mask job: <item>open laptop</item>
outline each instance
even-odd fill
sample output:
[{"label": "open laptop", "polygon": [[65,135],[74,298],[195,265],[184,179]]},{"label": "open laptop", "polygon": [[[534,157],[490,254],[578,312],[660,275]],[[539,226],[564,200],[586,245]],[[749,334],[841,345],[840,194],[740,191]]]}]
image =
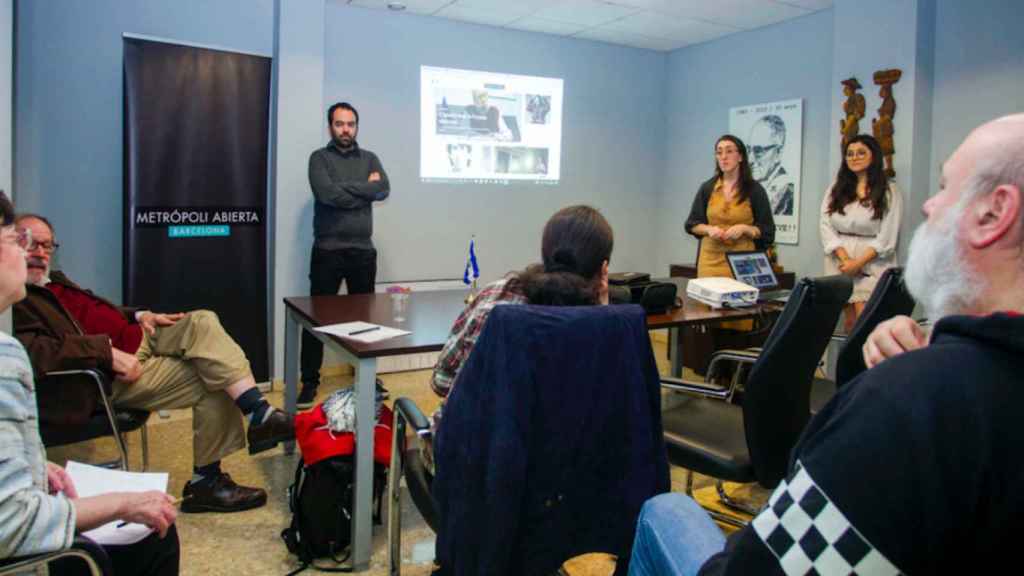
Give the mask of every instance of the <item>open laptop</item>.
[{"label": "open laptop", "polygon": [[790,290],[781,289],[778,281],[767,255],[764,251],[738,251],[725,254],[735,279],[759,289],[758,302],[784,302],[789,298]]}]

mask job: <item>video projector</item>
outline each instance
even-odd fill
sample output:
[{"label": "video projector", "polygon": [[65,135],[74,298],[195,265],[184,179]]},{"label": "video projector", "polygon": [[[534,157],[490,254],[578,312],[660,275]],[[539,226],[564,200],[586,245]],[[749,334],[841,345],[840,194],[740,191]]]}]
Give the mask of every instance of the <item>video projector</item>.
[{"label": "video projector", "polygon": [[707,277],[688,280],[686,291],[688,296],[713,308],[752,306],[756,304],[759,293],[757,288],[727,277]]}]

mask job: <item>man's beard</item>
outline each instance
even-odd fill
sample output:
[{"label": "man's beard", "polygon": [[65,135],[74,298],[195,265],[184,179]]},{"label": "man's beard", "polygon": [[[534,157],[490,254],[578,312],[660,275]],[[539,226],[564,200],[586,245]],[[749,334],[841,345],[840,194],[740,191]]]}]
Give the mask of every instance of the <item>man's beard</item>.
[{"label": "man's beard", "polygon": [[344,148],[352,148],[355,144],[355,138],[351,137],[339,137],[341,136],[335,138],[335,141],[339,147]]},{"label": "man's beard", "polygon": [[[27,279],[29,283],[39,286],[44,286],[47,284],[50,275],[48,266],[38,258],[29,257],[27,260],[28,272]],[[42,269],[41,274],[39,268],[41,267]]]},{"label": "man's beard", "polygon": [[974,306],[985,287],[985,281],[971,271],[963,260],[957,224],[966,210],[968,193],[964,198],[948,210],[947,214],[931,228],[926,221],[919,225],[912,238],[904,278],[906,286],[915,299],[923,305],[928,318],[934,322],[945,316],[967,312]]}]

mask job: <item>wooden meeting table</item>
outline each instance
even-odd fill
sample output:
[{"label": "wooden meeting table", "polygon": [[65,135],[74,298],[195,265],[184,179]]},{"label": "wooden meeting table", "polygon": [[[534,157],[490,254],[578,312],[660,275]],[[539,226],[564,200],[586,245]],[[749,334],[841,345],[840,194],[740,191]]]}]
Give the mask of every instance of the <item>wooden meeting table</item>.
[{"label": "wooden meeting table", "polygon": [[[410,294],[403,322],[395,322],[390,295],[379,293],[285,298],[285,356],[284,361],[285,411],[295,413],[299,373],[299,343],[302,329],[306,329],[327,346],[340,353],[344,361],[355,368],[354,384],[357,415],[374,414],[375,386],[378,358],[399,355],[438,351],[442,349],[452,325],[465,306],[466,292],[461,290],[416,291]],[[368,568],[371,553],[372,519],[373,432],[374,418],[356,418],[355,483],[352,524],[352,569],[360,572]],[[759,309],[715,310],[685,297],[685,279],[672,279],[678,283],[685,305],[663,314],[647,316],[649,329],[670,328],[673,344],[677,341],[679,327],[699,324],[712,324],[731,319],[748,318],[763,312]],[[316,327],[352,321],[362,321],[411,331],[408,335],[370,344],[347,340],[312,330]],[[673,375],[681,374],[678,346],[672,345]],[[287,454],[294,452],[294,442],[284,446]],[[372,442],[360,442],[367,437]]]}]

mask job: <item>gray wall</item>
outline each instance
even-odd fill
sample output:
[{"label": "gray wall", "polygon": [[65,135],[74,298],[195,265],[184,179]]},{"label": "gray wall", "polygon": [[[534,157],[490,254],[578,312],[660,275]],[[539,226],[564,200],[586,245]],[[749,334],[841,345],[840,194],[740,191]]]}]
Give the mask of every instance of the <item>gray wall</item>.
[{"label": "gray wall", "polygon": [[831,180],[827,144],[831,134],[833,22],[833,11],[827,10],[787,22],[671,52],[668,64],[666,162],[665,182],[657,211],[658,233],[653,247],[658,251],[657,272],[667,274],[669,263],[695,262],[698,242],[683,231],[683,225],[700,184],[714,174],[713,146],[717,138],[728,131],[728,114],[731,107],[801,98],[804,106],[799,246],[779,245],[780,260],[787,270],[794,270],[799,275],[821,274],[822,264],[817,214],[822,192]]},{"label": "gray wall", "polygon": [[39,212],[51,218],[63,243],[57,262],[73,279],[117,301],[121,299],[122,193],[122,33],[134,33],[269,55],[273,52],[273,0],[176,0],[172,2],[161,0],[89,0],[18,1],[15,94],[17,129],[15,143],[16,185],[20,211]]},{"label": "gray wall", "polygon": [[[881,100],[879,89],[873,82],[873,73],[878,70],[896,68],[903,70],[901,78],[892,88],[897,107],[893,121],[895,154],[893,164],[897,174],[895,182],[900,190],[906,208],[903,213],[898,258],[903,261],[913,228],[920,220],[918,209],[928,194],[927,166],[930,162],[931,93],[932,71],[930,60],[932,50],[934,21],[933,0],[835,0],[833,11],[835,16],[834,59],[832,75],[834,122],[842,117],[842,102],[845,98],[839,88],[841,79],[856,77],[863,86],[862,92],[866,102],[866,115],[860,122],[860,133],[872,134],[872,119],[877,118]],[[840,138],[836,128],[830,140],[830,171],[834,174],[840,163]],[[923,138],[918,146],[917,137]]]},{"label": "gray wall", "polygon": [[978,3],[959,0],[937,0],[934,61],[935,75],[933,109],[934,117],[931,190],[938,190],[938,165],[948,157],[973,128],[998,116],[1016,112],[1024,112],[1024,36],[1021,32],[1021,11],[1024,6],[1019,0],[987,0]]},{"label": "gray wall", "polygon": [[[322,145],[324,120],[322,96],[324,79],[324,0],[275,0],[276,19],[274,64],[275,78],[276,142],[272,143],[275,197],[275,228],[272,242],[274,286],[271,295],[275,331],[271,334],[274,345],[274,375],[282,378],[284,309],[281,298],[308,293],[309,285],[307,277],[311,243],[308,238],[312,225],[312,205],[310,201],[307,166],[310,150]],[[332,364],[337,361],[328,353],[328,362]]]},{"label": "gray wall", "polygon": [[[375,242],[380,253],[378,281],[462,277],[470,235],[475,234],[482,280],[490,280],[539,259],[540,232],[546,219],[559,208],[576,203],[588,203],[602,210],[617,233],[612,270],[652,270],[657,200],[662,184],[664,149],[665,54],[598,43],[344,6],[334,0],[327,2],[326,21],[324,104],[347,99],[359,109],[361,119],[360,144],[379,154],[391,180],[391,198],[375,206]],[[558,186],[450,184],[421,183],[419,177],[419,66],[426,65],[564,78],[562,181]],[[311,242],[311,232],[307,228],[297,241]],[[323,141],[328,138],[324,120]]]}]

